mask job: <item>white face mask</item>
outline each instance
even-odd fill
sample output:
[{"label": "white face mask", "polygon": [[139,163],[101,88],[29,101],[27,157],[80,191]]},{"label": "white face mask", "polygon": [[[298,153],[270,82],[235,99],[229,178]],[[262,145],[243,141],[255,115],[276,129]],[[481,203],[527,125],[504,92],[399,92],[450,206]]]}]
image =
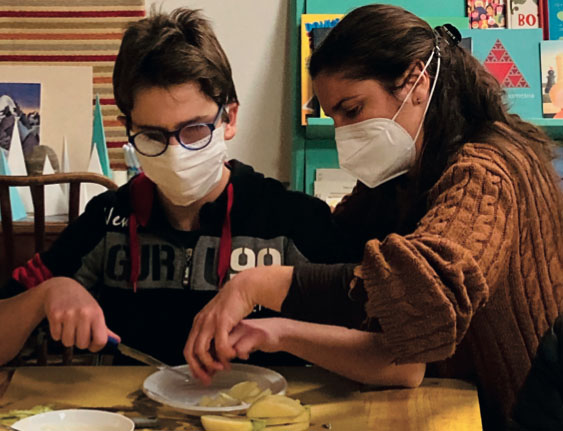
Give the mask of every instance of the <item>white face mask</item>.
[{"label": "white face mask", "polygon": [[213,131],[211,142],[201,150],[191,151],[179,145],[169,145],[164,153],[155,157],[148,157],[136,152],[143,170],[149,179],[154,182],[166,198],[175,205],[182,206],[187,206],[207,195],[220,181],[223,173],[224,162],[227,158],[227,150],[224,138],[224,127],[222,126]]},{"label": "white face mask", "polygon": [[416,150],[415,143],[423,124],[425,116],[437,82],[440,66],[440,56],[438,56],[437,72],[421,122],[414,138],[395,120],[429,65],[434,55],[435,49],[430,56],[421,73],[410,90],[392,119],[384,118],[374,118],[353,124],[335,128],[335,135],[340,167],[366,185],[372,188],[407,172],[414,166],[416,159]]}]

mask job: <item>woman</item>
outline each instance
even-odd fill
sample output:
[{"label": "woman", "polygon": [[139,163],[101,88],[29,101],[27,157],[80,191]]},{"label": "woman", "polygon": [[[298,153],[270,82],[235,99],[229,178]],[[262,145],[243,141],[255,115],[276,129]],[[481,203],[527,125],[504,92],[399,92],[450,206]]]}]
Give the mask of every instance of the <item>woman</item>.
[{"label": "woman", "polygon": [[[340,166],[360,179],[354,192],[336,209],[337,220],[353,234],[366,240],[363,262],[357,266],[262,267],[237,275],[196,317],[184,353],[194,373],[204,380],[235,356],[244,358],[252,349],[286,350],[346,376],[365,381],[364,373],[387,373],[394,364],[428,364],[431,375],[471,379],[479,386],[484,422],[494,430],[510,413],[516,395],[527,374],[539,340],[563,308],[563,201],[551,163],[551,142],[539,129],[507,111],[500,85],[475,58],[459,46],[460,35],[451,25],[432,30],[425,22],[405,10],[387,5],[371,5],[352,10],[331,32],[312,56],[309,67],[318,99],[325,112],[334,119]],[[353,327],[352,313],[360,303],[365,314],[360,331],[295,321],[241,321],[256,304],[284,311],[294,317]],[[421,368],[402,369],[417,382]],[[213,341],[214,355],[208,353]]]}]

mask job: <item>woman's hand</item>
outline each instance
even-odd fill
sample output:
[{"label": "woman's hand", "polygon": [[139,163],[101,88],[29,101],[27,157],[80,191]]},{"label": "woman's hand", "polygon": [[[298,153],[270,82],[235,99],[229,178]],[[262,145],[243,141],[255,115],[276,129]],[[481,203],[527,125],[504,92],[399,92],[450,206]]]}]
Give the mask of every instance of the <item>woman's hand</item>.
[{"label": "woman's hand", "polygon": [[229,334],[242,319],[252,312],[255,305],[261,305],[271,309],[279,311],[291,284],[293,267],[281,266],[267,266],[254,268],[241,272],[223,286],[215,297],[196,315],[187,341],[184,350],[184,355],[194,376],[200,379],[205,384],[209,384],[212,376],[215,372],[229,367],[229,361],[238,355],[229,340]]},{"label": "woman's hand", "polygon": [[[209,384],[213,374],[217,371],[229,367],[229,361],[235,357],[236,353],[228,339],[228,335],[231,331],[244,317],[250,313],[255,305],[244,283],[244,273],[241,273],[225,284],[214,298],[195,316],[189,336],[184,349],[184,355],[190,367],[192,374],[201,380],[205,384]],[[212,349],[216,352],[213,356]]]},{"label": "woman's hand", "polygon": [[252,352],[259,350],[270,353],[276,352],[282,350],[281,342],[285,319],[281,318],[262,318],[258,319],[249,319],[243,320],[234,328],[229,336],[229,344],[233,346],[237,357],[241,359],[247,360]]},{"label": "woman's hand", "polygon": [[120,341],[120,337],[107,328],[103,312],[98,303],[86,289],[75,280],[64,277],[55,277],[44,282],[40,287],[45,289],[44,304],[45,315],[49,322],[51,335],[54,340],[59,340],[67,347],[74,346],[94,352],[98,351],[106,345],[108,336],[113,336]]}]

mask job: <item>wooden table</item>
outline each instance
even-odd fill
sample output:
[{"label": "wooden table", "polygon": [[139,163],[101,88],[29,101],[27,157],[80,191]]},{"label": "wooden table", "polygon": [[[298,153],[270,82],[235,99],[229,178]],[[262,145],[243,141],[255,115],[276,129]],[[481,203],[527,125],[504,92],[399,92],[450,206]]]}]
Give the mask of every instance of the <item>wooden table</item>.
[{"label": "wooden table", "polygon": [[[386,431],[469,431],[482,430],[477,393],[473,386],[462,381],[445,379],[425,379],[421,387],[414,389],[394,389],[380,390],[355,383],[318,368],[284,367],[275,369],[288,379],[288,396],[300,399],[302,403],[311,405],[312,421],[310,431],[365,431],[369,430]],[[202,430],[199,419],[160,405],[147,398],[141,391],[142,381],[155,370],[149,367],[89,366],[60,367],[52,366],[20,368],[16,370],[3,397],[0,396],[0,412],[5,413],[13,409],[28,409],[38,405],[52,405],[54,409],[88,407],[120,412],[128,416],[157,416],[159,421],[158,430]]]}]

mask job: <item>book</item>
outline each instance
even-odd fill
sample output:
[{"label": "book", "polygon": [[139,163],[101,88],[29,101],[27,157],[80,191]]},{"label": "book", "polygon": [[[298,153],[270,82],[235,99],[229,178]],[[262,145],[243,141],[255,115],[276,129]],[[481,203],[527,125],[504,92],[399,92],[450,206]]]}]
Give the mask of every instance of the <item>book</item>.
[{"label": "book", "polygon": [[543,33],[543,40],[549,40],[549,29],[548,6],[548,0],[538,0],[538,5],[539,25],[541,29],[542,27]]},{"label": "book", "polygon": [[506,5],[503,0],[499,0],[499,2],[492,2],[481,0],[467,0],[467,12],[469,19],[469,27],[472,29],[507,28],[506,19]]},{"label": "book", "polygon": [[339,168],[319,168],[315,170],[314,192],[314,196],[324,201],[329,205],[333,207],[337,205],[343,197],[351,193],[357,182],[356,178]]},{"label": "book", "polygon": [[563,118],[563,40],[542,41],[540,45],[541,57],[541,73],[543,118]]},{"label": "book", "polygon": [[540,27],[539,23],[540,21],[538,0],[509,0],[507,14],[508,17],[507,22],[507,27],[512,29],[523,28],[538,28]]},{"label": "book", "polygon": [[473,45],[472,38],[468,37],[463,37],[465,38],[462,38],[459,45],[471,53],[473,52]]},{"label": "book", "polygon": [[[307,125],[307,117],[319,117],[320,108],[313,93],[312,82],[308,70],[308,62],[312,51],[328,33],[329,30],[335,26],[343,16],[343,14],[302,14],[301,17],[301,125]],[[314,43],[314,35],[316,35],[316,43]]]},{"label": "book", "polygon": [[547,0],[547,14],[548,22],[547,24],[548,28],[549,40],[557,40],[563,38],[563,0]]},{"label": "book", "polygon": [[524,118],[542,118],[540,64],[538,60],[540,56],[540,43],[542,39],[542,29],[511,29],[482,31],[478,30],[460,30],[462,37],[472,37],[473,55],[482,62],[486,69],[498,80],[505,91],[510,111],[519,115]]},{"label": "book", "polygon": [[355,184],[357,179],[345,171],[339,168],[317,168],[315,171],[315,181],[337,181],[351,183]]}]

